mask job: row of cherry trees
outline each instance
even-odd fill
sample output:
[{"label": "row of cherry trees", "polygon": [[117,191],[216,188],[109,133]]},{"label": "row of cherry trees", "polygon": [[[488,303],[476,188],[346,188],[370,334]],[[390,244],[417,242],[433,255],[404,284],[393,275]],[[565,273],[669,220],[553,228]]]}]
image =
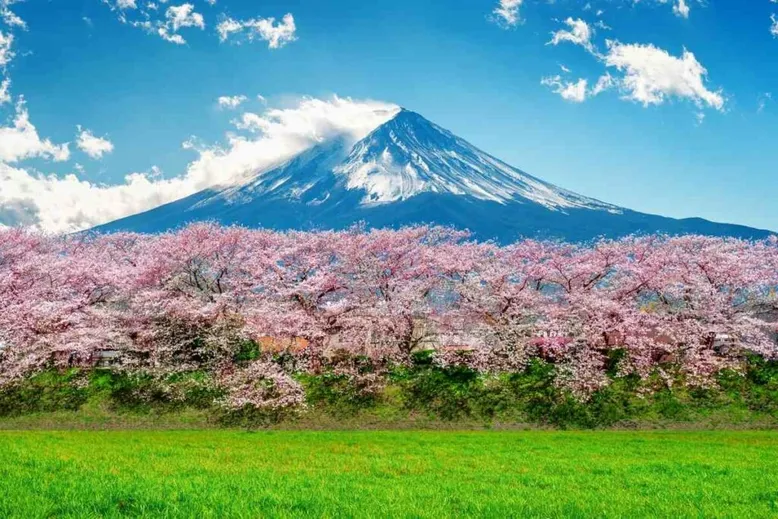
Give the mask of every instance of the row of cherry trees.
[{"label": "row of cherry trees", "polygon": [[[745,351],[772,358],[778,351],[774,338],[775,288],[778,284],[778,245],[774,239],[758,242],[702,237],[634,237],[585,245],[526,240],[507,246],[468,241],[468,234],[448,229],[420,227],[397,230],[286,233],[198,224],[173,233],[158,235],[119,234],[52,237],[19,230],[0,230],[0,385],[12,382],[53,365],[92,364],[104,351],[116,356],[120,368],[169,372],[194,369],[213,370],[238,394],[232,405],[250,401],[254,378],[268,378],[270,386],[289,386],[296,400],[300,389],[275,365],[262,359],[243,372],[230,362],[249,340],[269,349],[288,349],[298,369],[316,370],[326,358],[367,356],[375,366],[407,362],[414,350],[436,348],[435,360],[443,365],[463,363],[482,372],[520,371],[535,357],[557,364],[559,384],[583,396],[607,384],[606,361],[617,349],[622,357],[619,374],[655,375],[705,385],[722,368],[739,369]],[[263,398],[284,402],[283,395],[265,392]]]}]

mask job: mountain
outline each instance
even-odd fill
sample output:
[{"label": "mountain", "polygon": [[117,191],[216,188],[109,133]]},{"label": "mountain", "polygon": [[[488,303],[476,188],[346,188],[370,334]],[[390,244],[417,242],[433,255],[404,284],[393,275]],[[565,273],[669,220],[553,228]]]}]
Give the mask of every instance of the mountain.
[{"label": "mountain", "polygon": [[157,232],[176,228],[194,221],[210,220],[228,224],[279,229],[343,229],[361,221],[371,227],[397,227],[410,224],[429,223],[470,229],[479,238],[506,242],[522,237],[560,238],[572,241],[588,240],[600,236],[615,237],[637,233],[697,234],[759,238],[769,235],[767,231],[736,225],[715,223],[697,218],[680,220],[636,212],[573,193],[531,176],[505,163],[413,112],[402,109],[394,117],[354,144],[343,137],[335,138],[307,150],[277,168],[260,172],[241,184],[211,188],[157,208],[98,227],[99,231]]}]

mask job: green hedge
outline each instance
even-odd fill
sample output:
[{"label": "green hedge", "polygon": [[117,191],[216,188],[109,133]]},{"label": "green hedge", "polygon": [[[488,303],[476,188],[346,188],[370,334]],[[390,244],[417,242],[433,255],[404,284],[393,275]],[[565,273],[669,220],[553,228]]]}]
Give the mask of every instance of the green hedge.
[{"label": "green hedge", "polygon": [[[635,377],[616,377],[614,367],[610,386],[596,393],[586,402],[580,402],[554,385],[554,365],[535,360],[521,373],[485,376],[464,368],[441,368],[433,364],[428,354],[415,355],[412,365],[391,368],[383,376],[384,386],[366,387],[363,380],[331,371],[317,376],[300,374],[297,378],[305,388],[308,405],[301,415],[310,420],[327,416],[331,422],[346,419],[358,425],[360,417],[424,418],[439,421],[493,424],[531,424],[556,427],[595,428],[636,424],[701,423],[734,424],[750,422],[771,425],[778,422],[778,363],[755,357],[749,358],[745,373],[721,372],[717,388],[686,390],[678,383],[672,391],[658,380],[641,381]],[[233,426],[261,426],[298,419],[301,414],[247,410],[227,413],[215,405],[222,393],[207,372],[192,372],[160,377],[145,373],[127,373],[98,370],[88,372],[73,369],[65,371],[48,370],[0,392],[0,417],[60,411],[77,411],[90,402],[99,402],[115,413],[173,413],[187,409],[205,410],[212,422]],[[369,374],[372,369],[367,361],[361,361],[359,373]],[[249,361],[256,353],[248,350],[243,353]]]}]

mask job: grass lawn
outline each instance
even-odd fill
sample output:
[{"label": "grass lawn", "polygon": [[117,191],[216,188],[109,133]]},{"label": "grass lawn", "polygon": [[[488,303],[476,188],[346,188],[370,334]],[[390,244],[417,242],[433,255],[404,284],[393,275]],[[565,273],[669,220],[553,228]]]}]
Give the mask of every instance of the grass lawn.
[{"label": "grass lawn", "polygon": [[94,517],[101,516],[196,517],[604,517],[778,517],[778,432],[519,432],[439,432],[417,431],[389,432],[211,431],[0,431],[0,517]]}]

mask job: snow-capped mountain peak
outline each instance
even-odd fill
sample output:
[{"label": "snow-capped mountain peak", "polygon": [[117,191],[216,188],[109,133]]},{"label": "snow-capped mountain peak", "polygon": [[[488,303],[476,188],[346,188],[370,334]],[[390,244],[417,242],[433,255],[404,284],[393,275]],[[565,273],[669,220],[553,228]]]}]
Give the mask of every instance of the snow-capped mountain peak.
[{"label": "snow-capped mountain peak", "polygon": [[360,222],[370,227],[396,227],[415,224],[436,224],[470,229],[477,238],[511,241],[526,236],[586,240],[601,236],[613,237],[649,232],[706,234],[719,236],[764,237],[768,232],[735,225],[719,224],[699,219],[678,220],[636,212],[573,193],[525,173],[486,153],[416,113],[402,109],[382,120],[381,124],[364,137],[345,134],[324,140],[277,167],[261,171],[239,184],[210,188],[170,204],[102,226],[99,230],[163,231],[197,220],[214,220],[223,223],[279,229],[343,229]]},{"label": "snow-capped mountain peak", "polygon": [[345,179],[347,188],[363,190],[365,194],[362,200],[363,205],[382,204],[405,200],[424,192],[441,193],[472,197],[503,204],[524,199],[554,210],[569,208],[591,208],[619,211],[617,207],[580,196],[537,179],[487,154],[416,113],[403,109],[393,118],[379,127],[353,147],[347,159],[333,170]]}]

